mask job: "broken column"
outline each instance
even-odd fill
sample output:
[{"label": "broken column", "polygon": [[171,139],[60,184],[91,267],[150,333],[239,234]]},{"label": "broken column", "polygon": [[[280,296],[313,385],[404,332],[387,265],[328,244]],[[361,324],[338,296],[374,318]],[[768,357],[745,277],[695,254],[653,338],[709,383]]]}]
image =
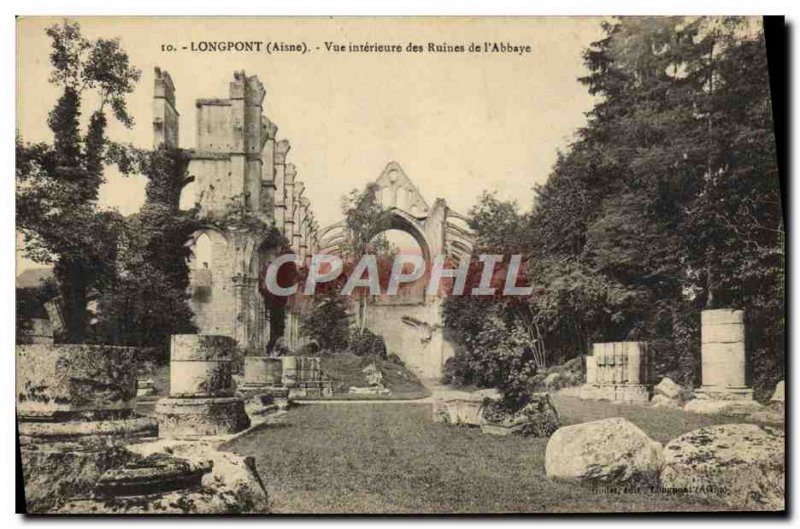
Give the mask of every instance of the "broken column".
[{"label": "broken column", "polygon": [[625,402],[648,402],[649,398],[648,361],[646,344],[642,342],[611,342],[593,344],[593,355],[587,358],[587,382],[581,392],[581,398],[587,399],[606,400]]},{"label": "broken column", "polygon": [[282,359],[275,357],[253,355],[244,357],[244,383],[238,391],[248,399],[247,404],[249,414],[262,414],[271,411],[273,406],[277,409],[286,409],[289,404],[289,388],[283,386],[282,379]]},{"label": "broken column", "polygon": [[135,366],[136,352],[135,348],[98,345],[58,345],[34,344],[18,346],[16,367],[17,421],[26,499],[29,512],[47,510],[57,500],[91,490],[100,474],[120,463],[120,448],[127,443],[157,434],[156,420],[134,414],[134,401],[136,394]]},{"label": "broken column", "polygon": [[250,421],[245,412],[243,399],[234,395],[231,373],[231,357],[236,345],[235,340],[229,337],[213,335],[172,335],[170,350],[170,396],[159,401],[156,406],[160,437],[177,438],[188,438],[236,433],[250,426]]},{"label": "broken column", "polygon": [[744,314],[741,310],[724,309],[702,310],[701,322],[702,387],[696,392],[697,399],[716,400],[752,400],[753,393],[746,383],[746,368]]}]

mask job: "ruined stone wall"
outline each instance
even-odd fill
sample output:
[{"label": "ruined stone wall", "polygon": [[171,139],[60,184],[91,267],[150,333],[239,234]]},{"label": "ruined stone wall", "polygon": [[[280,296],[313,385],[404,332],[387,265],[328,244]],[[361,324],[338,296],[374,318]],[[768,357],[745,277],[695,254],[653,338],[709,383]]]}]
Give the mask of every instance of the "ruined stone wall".
[{"label": "ruined stone wall", "polygon": [[174,149],[179,146],[179,115],[175,107],[175,87],[169,74],[156,67],[155,74],[153,108],[153,144],[156,149],[162,144]]},{"label": "ruined stone wall", "polygon": [[375,334],[382,335],[386,344],[387,354],[396,354],[418,377],[426,379],[439,379],[445,361],[455,353],[454,346],[443,335],[440,313],[440,303],[438,299],[419,304],[403,305],[372,305],[368,306],[366,327]]},{"label": "ruined stone wall", "polygon": [[211,266],[207,271],[202,267],[202,263],[197,263],[194,255],[190,258],[189,265],[191,271],[190,278],[191,297],[189,302],[195,316],[195,323],[200,333],[220,335],[233,337],[235,330],[236,304],[232,279],[233,275],[234,250],[225,237],[220,233],[214,230],[204,230],[196,235],[206,234],[211,240]]}]

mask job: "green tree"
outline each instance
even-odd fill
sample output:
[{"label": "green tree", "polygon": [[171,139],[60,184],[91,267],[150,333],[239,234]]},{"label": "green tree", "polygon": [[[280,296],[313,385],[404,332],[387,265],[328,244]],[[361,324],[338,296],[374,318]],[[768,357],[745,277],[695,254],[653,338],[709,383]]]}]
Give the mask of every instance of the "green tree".
[{"label": "green tree", "polygon": [[347,300],[334,291],[328,291],[315,295],[310,308],[304,312],[300,322],[302,334],[316,341],[322,350],[333,352],[344,351],[348,347],[350,331]]},{"label": "green tree", "polygon": [[[610,318],[590,318],[591,311],[556,310],[553,316],[562,322],[576,318],[574,328],[590,328],[587,339],[642,339],[657,344],[661,372],[688,382],[696,382],[699,341],[697,321],[700,309],[716,307],[744,308],[748,314],[753,366],[777,366],[783,357],[783,229],[763,33],[748,18],[674,18],[618,19],[604,25],[606,36],[591,45],[584,56],[590,73],[581,80],[598,100],[576,142],[560,156],[547,183],[539,188],[532,218],[537,259],[532,274],[543,282],[546,289],[570,274],[571,267],[548,268],[547,262],[566,260],[585,272],[586,282],[573,284],[583,292],[597,291],[589,285],[605,285],[605,295],[591,297]],[[773,378],[783,376],[775,368]]]},{"label": "green tree", "polygon": [[[352,267],[366,255],[374,255],[378,261],[385,261],[387,257],[392,256],[397,252],[382,233],[391,227],[390,219],[383,208],[378,199],[379,186],[375,183],[370,183],[362,191],[354,190],[342,199],[341,208],[345,221],[345,239],[342,244],[342,256],[345,262],[345,266],[352,272]],[[359,332],[363,333],[365,328],[369,301],[369,291],[364,288],[357,288],[358,310],[357,319]]]},{"label": "green tree", "polygon": [[[536,188],[534,207],[518,243],[513,222],[506,231],[493,229],[485,222],[475,224],[479,239],[491,239],[500,254],[527,247],[531,254],[527,273],[535,288],[530,304],[531,317],[540,327],[550,359],[566,359],[585,352],[592,341],[643,340],[652,344],[657,376],[668,375],[689,385],[699,382],[699,312],[705,308],[726,307],[745,309],[748,319],[748,351],[752,351],[753,382],[760,396],[783,377],[784,301],[784,232],[763,31],[751,18],[617,18],[603,25],[605,36],[589,46],[584,55],[588,74],[580,80],[598,100],[572,144],[560,154],[546,183]],[[497,305],[488,300],[448,300],[449,306],[465,305],[448,316],[454,324],[478,334]]]},{"label": "green tree", "polygon": [[[91,291],[101,289],[113,278],[117,236],[122,224],[122,217],[112,212],[98,212],[95,208],[99,187],[103,181],[103,169],[106,158],[106,108],[110,107],[115,118],[130,128],[133,122],[127,111],[125,99],[139,79],[140,72],[129,64],[129,60],[118,39],[99,39],[91,41],[82,36],[78,23],[66,21],[46,29],[51,41],[51,82],[63,91],[47,121],[54,137],[52,145],[40,144],[32,145],[17,141],[17,227],[25,234],[27,256],[38,262],[53,263],[65,309],[67,342],[83,342],[88,321],[87,306]],[[92,92],[100,103],[90,116],[86,132],[81,134],[80,119],[84,99]]]},{"label": "green tree", "polygon": [[153,151],[140,150],[129,146],[113,145],[109,155],[125,174],[140,173],[147,177],[146,200],[139,212],[127,218],[118,242],[117,270],[112,282],[98,297],[98,320],[93,339],[108,343],[159,346],[164,345],[171,334],[194,332],[193,315],[188,303],[189,295],[189,277],[188,260],[191,251],[185,243],[201,225],[195,210],[181,211],[179,207],[181,190],[192,180],[186,174],[188,159],[187,153],[179,149],[162,146]]}]

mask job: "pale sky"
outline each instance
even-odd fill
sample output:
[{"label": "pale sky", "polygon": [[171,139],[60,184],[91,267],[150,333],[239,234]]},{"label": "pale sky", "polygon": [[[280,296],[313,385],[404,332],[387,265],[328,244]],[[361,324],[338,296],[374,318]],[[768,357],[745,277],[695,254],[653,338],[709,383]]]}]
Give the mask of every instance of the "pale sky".
[{"label": "pale sky", "polygon": [[[263,111],[279,128],[278,137],[291,140],[292,148],[287,161],[295,164],[321,226],[340,220],[339,197],[376,179],[387,162],[398,161],[430,205],[438,196],[464,214],[483,190],[496,190],[502,199],[516,199],[524,211],[530,208],[533,186],[546,180],[559,149],[567,147],[594,102],[577,78],[585,74],[581,54],[587,45],[602,36],[599,18],[539,18],[439,19],[305,18],[77,18],[86,37],[119,37],[133,64],[142,70],[142,78],[127,104],[137,123],[131,131],[115,123],[108,131],[113,140],[151,147],[153,67],[169,70],[175,84],[181,131],[181,148],[194,147],[196,98],[225,98],[235,69],[259,76],[267,91]],[[60,91],[48,82],[50,42],[43,30],[59,19],[25,18],[18,22],[18,131],[26,142],[52,139],[46,121]],[[325,41],[388,44],[466,43],[492,41],[532,46],[532,54],[336,54],[323,52]],[[218,40],[305,42],[311,50],[306,54],[161,52],[162,43],[188,47],[191,42]],[[144,177],[122,177],[109,170],[100,195],[100,206],[116,208],[125,215],[136,211],[144,201]],[[95,109],[89,101],[83,109],[86,117]]]}]

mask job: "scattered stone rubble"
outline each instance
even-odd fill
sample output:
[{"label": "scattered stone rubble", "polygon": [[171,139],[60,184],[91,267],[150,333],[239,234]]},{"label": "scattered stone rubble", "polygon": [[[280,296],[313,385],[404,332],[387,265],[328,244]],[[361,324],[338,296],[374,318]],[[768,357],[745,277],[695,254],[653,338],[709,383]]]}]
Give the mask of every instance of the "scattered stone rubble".
[{"label": "scattered stone rubble", "polygon": [[[242,398],[232,393],[229,361],[234,341],[225,337],[204,335],[179,335],[172,338],[171,396],[159,402],[158,420],[133,413],[137,387],[134,348],[81,345],[22,345],[17,347],[17,413],[27,511],[33,513],[53,512],[75,514],[104,513],[268,513],[268,495],[257,473],[253,459],[226,452],[220,446],[236,432],[241,432],[251,423],[244,411]],[[174,412],[179,406],[185,406],[180,414]]]},{"label": "scattered stone rubble", "polygon": [[654,394],[650,402],[653,407],[672,408],[678,408],[682,406],[685,400],[686,392],[682,386],[676,383],[668,377],[665,377],[653,388]]},{"label": "scattered stone rubble", "polygon": [[648,437],[642,430],[623,418],[612,418],[559,428],[550,438],[545,453],[546,476],[550,479],[597,486],[658,487],[662,490],[705,498],[738,510],[785,510],[785,433],[781,429],[751,424],[731,424],[708,426],[681,435],[664,446]]},{"label": "scattered stone rubble", "polygon": [[435,392],[433,403],[433,417],[434,421],[448,424],[457,425],[480,426],[480,411],[486,400],[499,400],[503,397],[496,389],[487,389],[476,391],[465,391],[442,389]]},{"label": "scattered stone rubble", "polygon": [[555,407],[552,403],[548,393],[535,393],[530,395],[528,403],[519,410],[514,412],[509,412],[500,400],[490,400],[484,403],[479,413],[479,420],[482,433],[501,436],[516,435],[539,437],[550,437],[559,427],[559,416]]},{"label": "scattered stone rubble", "polygon": [[374,363],[371,363],[362,370],[364,374],[368,386],[358,387],[349,387],[349,393],[354,394],[374,394],[387,395],[391,393],[389,389],[384,386],[383,381],[383,374],[378,366]]}]

